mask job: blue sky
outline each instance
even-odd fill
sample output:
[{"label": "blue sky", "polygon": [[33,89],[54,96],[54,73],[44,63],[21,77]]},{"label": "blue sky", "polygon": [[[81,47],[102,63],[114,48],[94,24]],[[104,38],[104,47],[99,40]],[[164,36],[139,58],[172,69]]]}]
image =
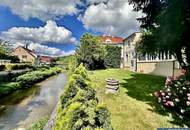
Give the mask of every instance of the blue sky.
[{"label": "blue sky", "polygon": [[141,14],[137,12],[132,12],[132,6],[127,3],[126,0],[89,0],[85,2],[81,0],[75,0],[74,2],[67,0],[39,0],[30,0],[26,1],[20,0],[0,0],[0,38],[9,41],[15,46],[28,44],[29,48],[36,50],[39,54],[40,53],[47,55],[66,55],[74,53],[75,48],[79,42],[81,35],[87,32],[97,35],[107,34],[117,36],[126,37],[132,33],[139,30],[139,24],[136,20]]}]

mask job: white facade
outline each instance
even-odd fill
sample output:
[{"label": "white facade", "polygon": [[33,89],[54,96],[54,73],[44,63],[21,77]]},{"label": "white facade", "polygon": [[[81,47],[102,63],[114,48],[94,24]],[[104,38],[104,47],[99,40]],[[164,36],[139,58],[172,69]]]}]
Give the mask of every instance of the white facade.
[{"label": "white facade", "polygon": [[138,72],[151,74],[165,76],[171,76],[176,75],[178,70],[176,70],[180,68],[178,63],[173,55],[169,54],[169,52],[159,52],[155,55],[150,55],[146,54],[145,56],[141,56],[137,55],[137,53],[135,47],[137,43],[141,40],[142,33],[138,32],[136,32],[131,35],[124,40],[123,49],[123,67],[128,69],[131,71],[136,71]]}]

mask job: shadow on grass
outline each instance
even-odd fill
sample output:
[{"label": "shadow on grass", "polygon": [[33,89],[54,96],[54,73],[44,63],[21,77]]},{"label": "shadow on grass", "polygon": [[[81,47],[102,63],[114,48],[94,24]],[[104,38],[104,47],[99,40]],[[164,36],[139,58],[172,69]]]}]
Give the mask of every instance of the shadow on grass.
[{"label": "shadow on grass", "polygon": [[186,126],[190,127],[190,119],[188,118],[180,118],[180,116],[176,113],[172,111],[166,109],[161,106],[162,105],[158,103],[156,99],[153,95],[154,92],[158,91],[164,87],[165,79],[164,77],[148,75],[144,74],[131,74],[132,78],[127,79],[123,79],[123,80],[120,85],[122,87],[126,89],[126,94],[131,97],[136,99],[137,100],[145,102],[151,106],[152,106],[153,109],[148,109],[161,115],[166,115],[164,116],[171,114],[173,118],[173,121],[170,123],[176,124],[181,126],[188,125]]}]

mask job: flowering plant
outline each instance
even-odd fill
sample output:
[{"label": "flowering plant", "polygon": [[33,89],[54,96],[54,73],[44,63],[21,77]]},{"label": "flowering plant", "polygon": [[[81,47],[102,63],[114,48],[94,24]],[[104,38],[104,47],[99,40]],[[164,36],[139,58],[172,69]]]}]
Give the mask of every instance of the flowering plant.
[{"label": "flowering plant", "polygon": [[189,116],[190,114],[190,81],[187,80],[185,76],[186,75],[182,75],[178,77],[167,77],[165,84],[165,87],[161,90],[157,92],[154,93],[154,94],[157,98],[159,103],[161,103],[164,107],[176,110],[178,112],[183,115]]}]

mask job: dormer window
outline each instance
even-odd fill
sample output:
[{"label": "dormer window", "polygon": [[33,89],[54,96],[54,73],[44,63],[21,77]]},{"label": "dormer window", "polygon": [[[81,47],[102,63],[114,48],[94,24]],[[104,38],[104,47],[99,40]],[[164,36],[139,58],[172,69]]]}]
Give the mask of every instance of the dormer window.
[{"label": "dormer window", "polygon": [[111,43],[112,42],[111,39],[106,39],[106,43]]}]

